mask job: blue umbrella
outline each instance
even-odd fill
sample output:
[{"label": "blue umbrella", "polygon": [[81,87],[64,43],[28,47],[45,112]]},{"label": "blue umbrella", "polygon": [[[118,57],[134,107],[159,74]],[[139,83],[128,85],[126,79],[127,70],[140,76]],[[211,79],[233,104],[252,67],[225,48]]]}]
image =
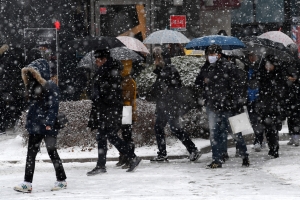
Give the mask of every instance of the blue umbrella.
[{"label": "blue umbrella", "polygon": [[213,44],[214,44],[218,45],[222,47],[222,50],[231,50],[235,49],[244,48],[246,47],[244,43],[237,38],[236,37],[219,35],[209,35],[211,36],[206,36],[198,38],[196,38],[187,43],[185,47],[186,49],[205,50],[206,48],[207,47]]}]

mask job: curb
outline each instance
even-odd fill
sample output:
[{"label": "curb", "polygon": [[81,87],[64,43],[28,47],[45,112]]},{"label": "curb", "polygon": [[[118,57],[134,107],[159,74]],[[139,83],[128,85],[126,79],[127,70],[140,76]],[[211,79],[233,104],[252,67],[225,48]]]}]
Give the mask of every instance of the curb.
[{"label": "curb", "polygon": [[[97,162],[97,158],[71,158],[69,159],[62,159],[62,162],[65,163],[77,162],[81,163],[90,162]],[[247,134],[243,135],[245,141],[247,145],[252,144],[254,139],[254,134],[252,133]],[[178,155],[168,156],[168,158],[169,160],[180,159],[188,158],[190,156],[186,154],[187,155]],[[228,139],[228,143],[227,144],[228,148],[230,148],[235,147],[235,143],[232,137]],[[202,153],[209,153],[211,150],[211,146],[209,145],[204,147],[203,147],[200,149]],[[280,141],[289,139],[289,135],[286,133],[281,134],[283,135],[279,135],[279,139]],[[117,157],[107,157],[106,160],[109,161],[117,161],[120,159]],[[138,156],[144,160],[149,160],[153,158],[153,156]],[[53,162],[49,159],[40,159],[42,160],[37,160],[35,161],[51,163]],[[0,162],[4,162],[14,164],[21,162],[19,161],[0,161]]]}]

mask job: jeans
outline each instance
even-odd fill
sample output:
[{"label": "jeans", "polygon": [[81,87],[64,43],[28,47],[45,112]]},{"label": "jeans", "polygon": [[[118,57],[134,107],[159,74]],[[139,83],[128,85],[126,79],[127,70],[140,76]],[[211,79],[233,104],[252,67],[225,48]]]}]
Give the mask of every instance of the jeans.
[{"label": "jeans", "polygon": [[156,137],[158,148],[159,150],[158,155],[162,156],[166,156],[167,154],[166,147],[165,134],[164,129],[167,123],[169,123],[171,131],[183,144],[187,149],[189,153],[191,153],[195,151],[197,151],[197,149],[195,145],[192,141],[189,136],[183,129],[180,124],[179,120],[179,116],[172,116],[164,113],[158,112],[155,124],[155,128]]},{"label": "jeans", "polygon": [[115,128],[115,129],[107,127],[103,129],[101,128],[98,129],[98,134],[97,132],[96,138],[98,145],[98,157],[97,166],[105,166],[106,162],[107,146],[107,140],[116,147],[118,151],[122,154],[127,156],[130,160],[136,157],[134,153],[134,149],[130,147],[127,143],[120,138],[117,133],[118,133],[119,128]]},{"label": "jeans", "polygon": [[28,149],[26,163],[25,172],[25,176],[24,181],[32,183],[35,167],[35,159],[37,154],[39,150],[41,141],[44,139],[49,156],[53,164],[56,174],[57,181],[62,181],[66,179],[67,178],[63,167],[62,162],[58,154],[56,146],[57,140],[57,136],[50,135],[34,134],[29,134]]},{"label": "jeans", "polygon": [[210,133],[210,139],[212,151],[212,160],[217,163],[221,163],[222,156],[226,151],[227,153],[227,140],[228,134],[232,135],[233,138],[237,144],[236,145],[236,146],[239,150],[240,154],[244,157],[248,156],[246,144],[243,137],[241,133],[238,133],[233,135],[232,132],[229,122],[228,118],[232,116],[232,114],[230,111],[216,112],[207,107],[206,106],[206,110],[208,117]]}]

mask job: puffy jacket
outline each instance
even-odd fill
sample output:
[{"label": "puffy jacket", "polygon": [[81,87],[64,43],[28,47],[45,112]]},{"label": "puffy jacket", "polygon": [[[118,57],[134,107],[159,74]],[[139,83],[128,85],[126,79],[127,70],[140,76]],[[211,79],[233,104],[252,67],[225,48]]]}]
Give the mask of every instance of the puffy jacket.
[{"label": "puffy jacket", "polygon": [[[56,84],[50,80],[50,69],[49,65],[47,61],[43,59],[37,59],[22,69],[22,78],[26,89],[26,93],[28,93],[32,83],[36,81],[41,86],[42,94],[36,98],[28,98],[29,108],[26,124],[26,128],[29,134],[40,134],[57,135],[58,131],[53,128],[53,126],[57,116],[59,107],[59,90]],[[28,73],[30,73],[35,77],[35,81],[29,78]],[[46,126],[50,126],[52,130],[46,130]],[[30,89],[33,90],[38,89],[38,87],[34,87]]]}]

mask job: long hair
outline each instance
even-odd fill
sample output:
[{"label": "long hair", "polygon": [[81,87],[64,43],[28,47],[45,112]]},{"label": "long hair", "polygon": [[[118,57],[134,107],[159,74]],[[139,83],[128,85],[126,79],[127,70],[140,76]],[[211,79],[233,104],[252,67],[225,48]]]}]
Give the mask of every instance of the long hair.
[{"label": "long hair", "polygon": [[152,55],[154,59],[160,61],[157,63],[159,63],[158,65],[162,67],[165,65],[164,58],[162,54],[163,54],[163,52],[161,48],[162,47],[155,47],[154,46]]}]

